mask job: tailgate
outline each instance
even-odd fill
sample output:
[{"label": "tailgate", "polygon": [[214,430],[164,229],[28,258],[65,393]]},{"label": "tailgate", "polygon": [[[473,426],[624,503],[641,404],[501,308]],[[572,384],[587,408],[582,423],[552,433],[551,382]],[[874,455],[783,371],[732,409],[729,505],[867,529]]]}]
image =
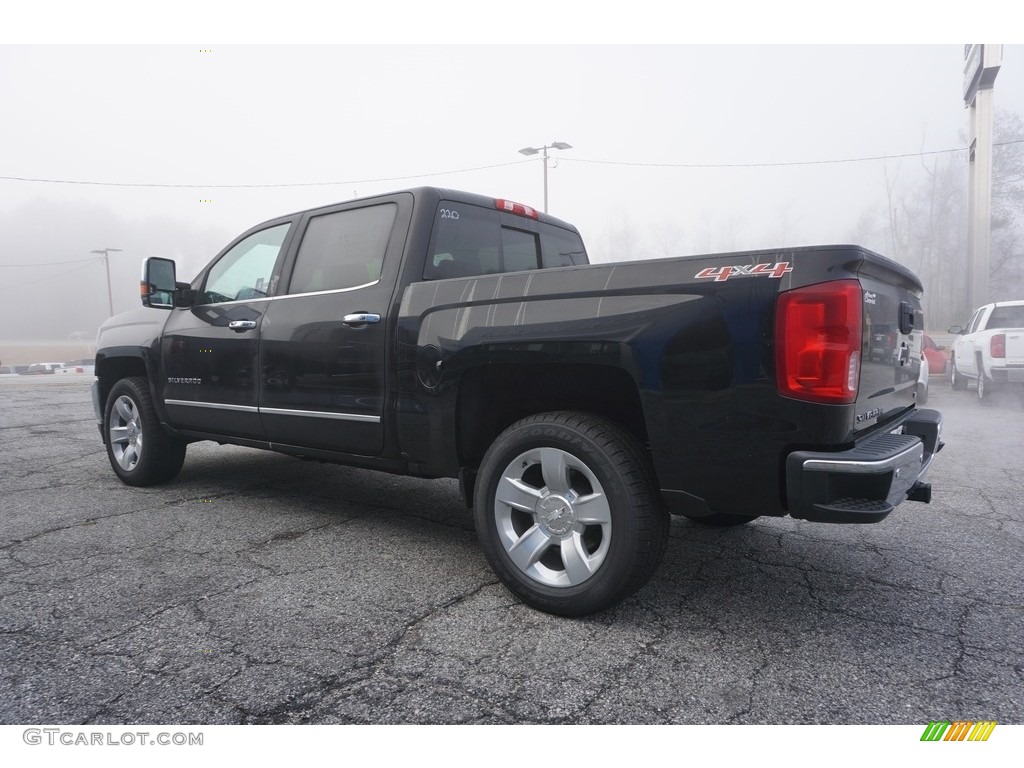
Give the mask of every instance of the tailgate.
[{"label": "tailgate", "polygon": [[1005,332],[1005,345],[1006,357],[1005,362],[1007,366],[1024,366],[1024,329],[1012,329]]},{"label": "tailgate", "polygon": [[861,369],[854,428],[857,432],[883,421],[914,405],[921,368],[924,320],[920,302],[921,286],[913,274],[895,263],[872,254],[862,264],[858,272],[864,299],[864,316]]}]

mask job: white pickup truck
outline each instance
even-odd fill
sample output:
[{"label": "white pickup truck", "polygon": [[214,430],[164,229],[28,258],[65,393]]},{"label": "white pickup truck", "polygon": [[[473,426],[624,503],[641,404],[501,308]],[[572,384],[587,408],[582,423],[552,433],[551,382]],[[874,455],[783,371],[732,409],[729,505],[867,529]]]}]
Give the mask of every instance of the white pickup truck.
[{"label": "white pickup truck", "polygon": [[976,310],[966,326],[953,325],[947,330],[956,336],[948,369],[949,380],[952,390],[963,390],[969,380],[977,380],[977,396],[980,401],[987,401],[995,390],[1008,385],[1024,386],[1024,300],[986,304]]}]

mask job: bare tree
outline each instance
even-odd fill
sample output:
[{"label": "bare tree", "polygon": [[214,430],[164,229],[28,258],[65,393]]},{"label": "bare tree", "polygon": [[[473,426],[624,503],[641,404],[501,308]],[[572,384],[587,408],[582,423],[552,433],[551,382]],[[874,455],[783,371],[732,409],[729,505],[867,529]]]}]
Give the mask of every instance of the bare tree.
[{"label": "bare tree", "polygon": [[[885,209],[864,211],[853,231],[855,242],[882,249],[883,253],[914,270],[925,285],[924,308],[928,328],[936,329],[965,320],[972,310],[966,292],[968,265],[967,220],[967,152],[958,152],[929,160],[922,156],[920,170],[911,178],[900,167],[883,169]],[[993,300],[1024,297],[1024,123],[1018,115],[1002,111],[996,115],[993,179],[992,238],[990,267],[991,293]]]}]

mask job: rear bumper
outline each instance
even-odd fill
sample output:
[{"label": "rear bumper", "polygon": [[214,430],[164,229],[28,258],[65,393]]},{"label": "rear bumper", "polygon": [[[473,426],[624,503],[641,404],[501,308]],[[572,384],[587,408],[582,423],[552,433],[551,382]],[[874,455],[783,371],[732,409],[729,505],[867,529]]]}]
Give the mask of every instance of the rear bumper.
[{"label": "rear bumper", "polygon": [[1024,366],[1005,366],[1003,367],[992,367],[990,371],[990,375],[993,382],[1000,384],[1013,384],[1024,383]]},{"label": "rear bumper", "polygon": [[786,460],[787,503],[790,514],[794,518],[833,523],[869,523],[881,521],[899,504],[905,500],[930,501],[930,486],[921,480],[937,452],[942,448],[941,436],[942,416],[936,410],[918,410],[892,430],[874,436],[845,451],[833,452],[799,451],[790,454]]}]

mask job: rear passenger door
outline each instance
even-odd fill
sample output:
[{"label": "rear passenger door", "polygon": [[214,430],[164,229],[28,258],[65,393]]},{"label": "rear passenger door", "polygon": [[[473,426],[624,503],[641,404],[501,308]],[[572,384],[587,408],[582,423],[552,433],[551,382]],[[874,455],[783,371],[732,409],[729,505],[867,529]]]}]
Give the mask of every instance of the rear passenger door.
[{"label": "rear passenger door", "polygon": [[302,217],[299,245],[285,266],[285,289],[269,305],[260,336],[261,381],[260,414],[270,442],[375,457],[382,451],[391,344],[394,333],[389,315],[412,208],[412,195],[398,194],[320,210]]}]

